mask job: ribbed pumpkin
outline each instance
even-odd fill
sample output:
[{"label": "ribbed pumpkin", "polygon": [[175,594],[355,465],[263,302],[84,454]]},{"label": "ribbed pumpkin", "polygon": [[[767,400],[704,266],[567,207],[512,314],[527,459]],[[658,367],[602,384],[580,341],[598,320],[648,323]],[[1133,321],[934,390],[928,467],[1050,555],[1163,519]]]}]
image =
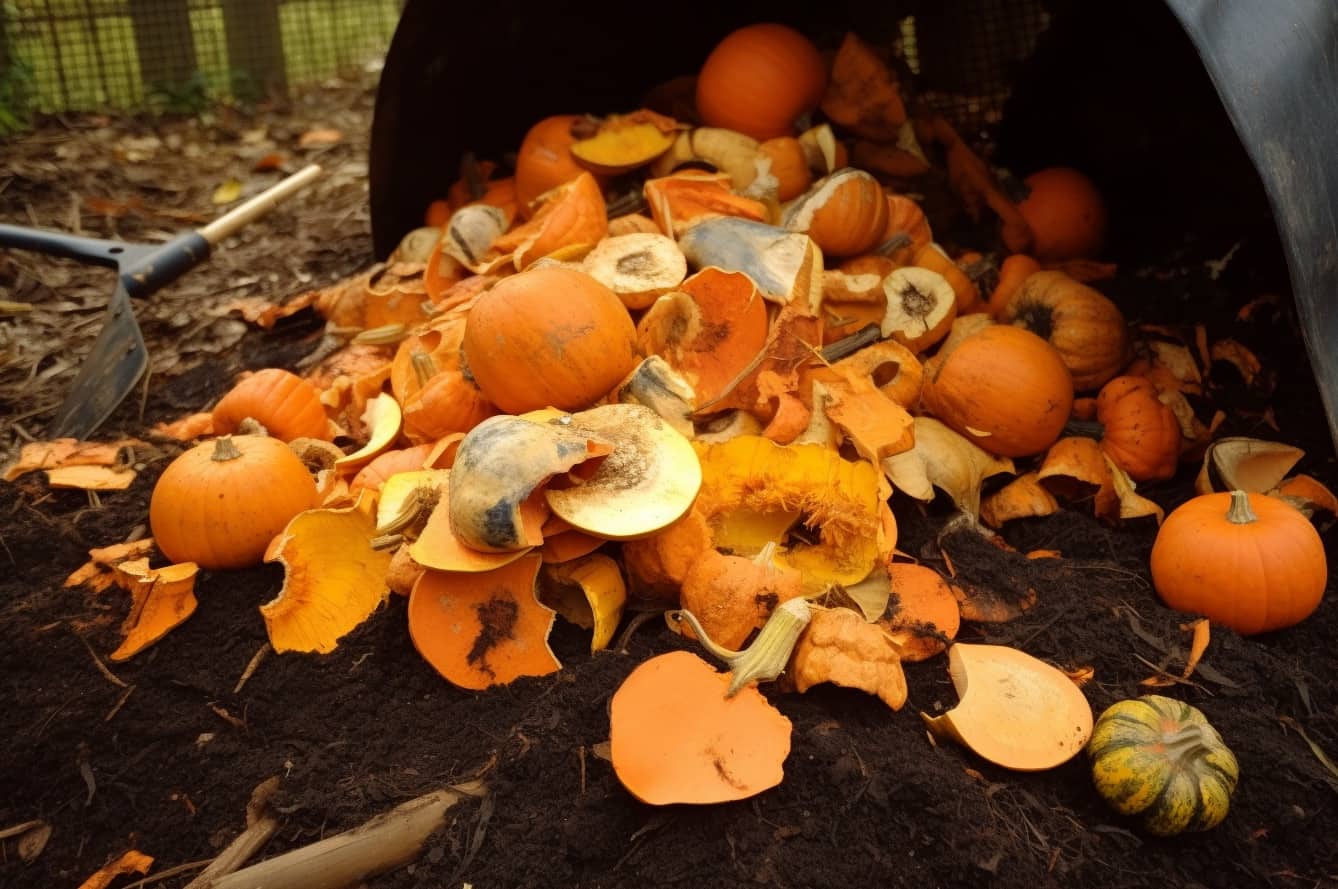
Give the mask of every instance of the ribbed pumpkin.
[{"label": "ribbed pumpkin", "polygon": [[713,50],[699,72],[696,91],[697,110],[705,124],[737,131],[759,140],[794,134],[794,120],[818,106],[826,87],[827,69],[818,50],[807,37],[790,27],[772,23],[762,23],[743,27],[726,36]]},{"label": "ribbed pumpkin", "polygon": [[814,183],[806,194],[794,201],[785,212],[782,223],[788,230],[807,233],[823,252],[832,256],[853,256],[875,247],[882,241],[887,227],[888,203],[878,181],[864,171],[847,167]]},{"label": "ribbed pumpkin", "polygon": [[1175,472],[1183,439],[1180,426],[1173,410],[1159,400],[1156,386],[1144,377],[1120,376],[1109,381],[1102,388],[1096,400],[1097,420],[1102,426],[1101,447],[1114,463],[1123,469],[1136,481],[1170,479]]},{"label": "ribbed pumpkin", "polygon": [[150,524],[158,549],[173,562],[194,562],[207,569],[243,568],[260,563],[269,543],[295,515],[317,505],[318,495],[315,481],[300,459],[283,442],[271,437],[243,435],[223,437],[202,443],[179,455],[164,471],[156,483],[150,502]]},{"label": "ribbed pumpkin", "polygon": [[249,418],[259,422],[270,436],[286,441],[304,437],[330,439],[329,423],[318,391],[312,383],[286,370],[275,368],[267,368],[249,375],[236,384],[217,404],[212,412],[213,428],[216,434],[227,434],[237,431],[242,421]]},{"label": "ribbed pumpkin", "polygon": [[1182,702],[1157,694],[1116,702],[1099,717],[1087,747],[1094,784],[1101,796],[1120,813],[1139,817],[1149,833],[1162,836],[1212,829],[1224,819],[1240,773],[1236,757],[1200,711]]},{"label": "ribbed pumpkin", "polygon": [[1170,608],[1200,614],[1245,636],[1292,626],[1311,615],[1321,602],[1327,579],[1327,564],[1322,540],[1310,521],[1299,511],[1278,498],[1236,491],[1195,496],[1172,512],[1160,528],[1151,553],[1151,573],[1156,590]]},{"label": "ribbed pumpkin", "polygon": [[548,406],[574,411],[589,406],[609,392],[630,373],[636,361],[636,332],[629,313],[616,294],[587,274],[566,268],[550,267],[525,271],[507,278],[482,295],[469,311],[462,346],[466,367],[488,400],[511,415]]},{"label": "ribbed pumpkin", "polygon": [[922,404],[929,412],[982,448],[999,456],[1018,457],[1040,453],[1057,440],[1070,414],[1074,394],[1069,373],[1056,350],[1039,337],[1020,327],[988,324],[958,342],[946,344],[926,367],[927,374],[922,393]]},{"label": "ribbed pumpkin", "polygon": [[1000,323],[1022,326],[1045,339],[1058,350],[1072,375],[1075,389],[1081,391],[1098,388],[1119,373],[1131,359],[1131,346],[1126,322],[1118,307],[1104,295],[1058,271],[1041,271],[1027,277],[996,315]]}]

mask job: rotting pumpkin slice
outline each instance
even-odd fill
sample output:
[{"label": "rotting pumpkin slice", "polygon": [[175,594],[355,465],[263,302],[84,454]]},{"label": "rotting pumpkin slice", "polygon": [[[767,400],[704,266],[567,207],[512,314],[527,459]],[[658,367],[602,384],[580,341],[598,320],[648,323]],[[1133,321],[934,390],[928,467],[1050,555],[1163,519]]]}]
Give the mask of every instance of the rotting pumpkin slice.
[{"label": "rotting pumpkin slice", "polygon": [[648,407],[635,404],[607,404],[571,415],[569,430],[587,435],[590,440],[612,442],[612,451],[594,466],[594,471],[569,486],[550,485],[544,493],[552,512],[580,530],[606,539],[627,540],[654,534],[687,513],[702,484],[701,466],[691,443]]},{"label": "rotting pumpkin slice", "polygon": [[473,428],[459,445],[449,482],[449,505],[450,527],[466,546],[486,552],[512,552],[542,543],[538,525],[528,531],[522,521],[521,506],[549,479],[595,457],[609,455],[614,449],[613,440],[573,426],[565,414],[550,422],[537,422],[516,416],[502,415],[489,418]]},{"label": "rotting pumpkin slice", "polygon": [[554,607],[563,617],[580,626],[592,628],[591,653],[606,648],[621,619],[627,596],[626,586],[618,563],[608,556],[594,553],[560,564],[545,565],[544,574],[557,601]]},{"label": "rotting pumpkin slice", "polygon": [[537,554],[528,554],[507,565],[483,574],[467,575],[429,570],[416,582],[409,597],[408,620],[410,635],[416,649],[439,674],[461,688],[476,690],[509,683],[522,676],[543,676],[562,668],[547,642],[557,613],[539,602],[536,584],[541,561]]},{"label": "rotting pumpkin slice", "polygon": [[822,301],[824,260],[822,251],[808,235],[747,219],[718,218],[704,220],[689,228],[679,239],[679,246],[692,266],[699,269],[715,267],[746,274],[765,298],[782,305],[795,302],[809,315],[817,315]]},{"label": "rotting pumpkin slice", "polygon": [[509,551],[482,551],[469,546],[455,530],[452,522],[450,500],[450,476],[436,488],[437,501],[417,539],[410,544],[409,556],[422,567],[438,571],[469,573],[489,572],[515,561],[543,542],[542,529],[548,511],[541,494],[534,494],[520,502],[516,510],[516,521],[522,539],[530,542],[519,548]]},{"label": "rotting pumpkin slice", "polygon": [[926,566],[903,563],[893,563],[886,566],[891,594],[887,613],[877,622],[884,627],[901,650],[901,661],[923,661],[941,653],[955,637],[960,627],[960,613],[958,603],[949,585],[938,572]]},{"label": "rotting pumpkin slice", "polygon": [[899,647],[880,625],[866,622],[860,614],[848,608],[838,607],[827,609],[814,609],[808,626],[799,638],[791,659],[789,677],[796,690],[803,693],[816,684],[829,683],[861,690],[878,697],[893,710],[899,710],[906,703],[908,691]]}]

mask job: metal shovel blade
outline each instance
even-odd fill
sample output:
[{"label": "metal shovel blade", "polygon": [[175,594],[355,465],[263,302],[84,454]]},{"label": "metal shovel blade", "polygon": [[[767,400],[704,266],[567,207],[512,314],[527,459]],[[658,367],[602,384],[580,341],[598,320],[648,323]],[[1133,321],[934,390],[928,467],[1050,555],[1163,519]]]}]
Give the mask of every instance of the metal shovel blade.
[{"label": "metal shovel blade", "polygon": [[73,437],[81,440],[86,439],[108,418],[141,378],[148,365],[148,352],[133,311],[128,293],[119,280],[107,309],[101,331],[65,399],[45,431],[47,438]]}]

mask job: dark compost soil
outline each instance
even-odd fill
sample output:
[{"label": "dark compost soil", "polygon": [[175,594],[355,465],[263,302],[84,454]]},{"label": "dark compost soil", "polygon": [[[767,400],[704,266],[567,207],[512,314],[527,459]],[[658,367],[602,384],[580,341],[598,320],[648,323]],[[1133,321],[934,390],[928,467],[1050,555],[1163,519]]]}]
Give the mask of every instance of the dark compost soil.
[{"label": "dark compost soil", "polygon": [[[414,864],[368,881],[372,889],[475,886],[829,886],[1152,887],[1338,887],[1338,782],[1307,742],[1338,756],[1338,609],[1332,587],[1315,616],[1294,629],[1248,640],[1214,626],[1211,646],[1192,681],[1163,691],[1201,707],[1239,757],[1242,778],[1226,822],[1208,834],[1150,839],[1102,805],[1081,757],[1047,773],[1019,774],[993,767],[960,748],[931,743],[917,713],[947,710],[957,701],[942,658],[908,666],[909,704],[897,713],[864,694],[822,685],[803,696],[765,690],[795,726],[783,784],[749,801],[708,807],[648,807],[629,797],[597,750],[608,737],[607,704],[622,678],[647,656],[685,645],[656,620],[632,635],[626,650],[590,655],[585,633],[561,625],[553,640],[565,670],[482,693],[460,691],[439,678],[409,644],[404,599],[394,597],[329,656],[269,655],[241,690],[233,688],[267,636],[257,607],[275,596],[283,579],[279,566],[201,576],[198,613],[162,641],[104,676],[94,662],[116,647],[126,596],[61,586],[92,548],[121,540],[146,517],[153,482],[175,450],[142,454],[145,468],[129,491],[103,494],[95,507],[83,492],[49,490],[40,472],[0,485],[0,678],[0,827],[40,817],[55,827],[49,844],[33,864],[19,862],[12,840],[3,841],[0,886],[69,887],[129,847],[156,857],[155,871],[210,858],[243,827],[246,801],[259,782],[278,774],[282,826],[263,854],[270,855],[334,834],[421,793],[481,773],[492,791],[484,801],[465,803]],[[1163,608],[1151,587],[1146,564],[1156,528],[1150,519],[1109,527],[1071,509],[1051,518],[1012,523],[1003,535],[1019,549],[1056,548],[1065,558],[1013,564],[1037,594],[1036,607],[1011,624],[965,625],[959,639],[1012,644],[1064,668],[1094,667],[1086,692],[1095,711],[1140,692],[1139,682],[1160,669],[1179,672],[1189,646],[1183,616]],[[1276,280],[1254,278],[1243,254],[1214,282],[1199,261],[1221,254],[1195,244],[1173,262],[1189,270],[1160,279],[1126,274],[1106,288],[1138,322],[1203,319],[1253,345],[1281,379],[1273,405],[1281,433],[1233,418],[1224,431],[1275,437],[1308,449],[1302,467],[1331,485],[1338,480],[1325,421],[1299,341],[1285,311],[1244,331],[1231,327],[1236,307]],[[293,366],[320,341],[321,323],[305,312],[151,387],[144,417],[122,410],[103,434],[140,433],[148,424],[207,406],[243,367]],[[948,515],[897,496],[901,550],[940,565],[936,532]],[[1140,489],[1169,510],[1192,495],[1192,467],[1170,482]],[[947,546],[959,570],[989,572],[998,556],[953,538]],[[365,234],[346,243],[341,274],[367,254]],[[213,266],[193,272],[205,286],[222,274]],[[158,885],[184,886],[187,873]]]}]

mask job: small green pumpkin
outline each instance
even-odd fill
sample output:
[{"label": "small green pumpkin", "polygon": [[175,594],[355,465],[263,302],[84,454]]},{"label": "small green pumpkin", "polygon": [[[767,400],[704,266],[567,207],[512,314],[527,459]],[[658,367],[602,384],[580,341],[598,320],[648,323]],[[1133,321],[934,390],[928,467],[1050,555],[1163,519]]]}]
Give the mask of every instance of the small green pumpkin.
[{"label": "small green pumpkin", "polygon": [[1121,814],[1140,816],[1144,827],[1152,834],[1163,836],[1212,829],[1225,818],[1239,775],[1237,759],[1199,709],[1157,694],[1116,702],[1099,717],[1087,747],[1095,786],[1103,798]]}]

